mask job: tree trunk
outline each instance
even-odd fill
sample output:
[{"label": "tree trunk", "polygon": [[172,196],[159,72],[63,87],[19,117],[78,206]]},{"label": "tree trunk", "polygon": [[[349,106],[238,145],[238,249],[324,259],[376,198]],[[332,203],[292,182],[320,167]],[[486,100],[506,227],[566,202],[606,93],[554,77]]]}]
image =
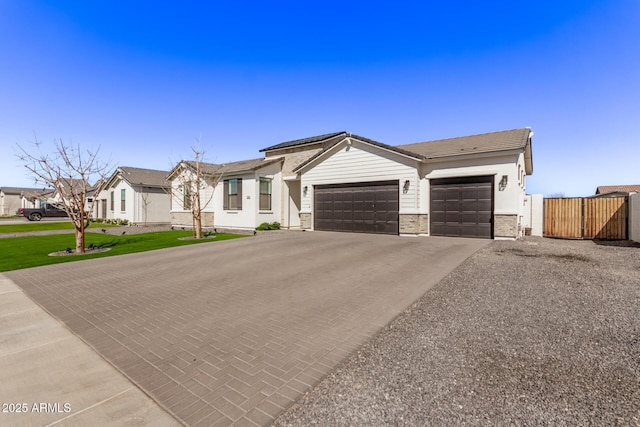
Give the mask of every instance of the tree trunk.
[{"label": "tree trunk", "polygon": [[201,239],[202,237],[202,224],[201,217],[199,214],[196,219],[196,233],[195,238],[197,239]]},{"label": "tree trunk", "polygon": [[84,230],[75,228],[75,253],[85,253],[84,242]]}]

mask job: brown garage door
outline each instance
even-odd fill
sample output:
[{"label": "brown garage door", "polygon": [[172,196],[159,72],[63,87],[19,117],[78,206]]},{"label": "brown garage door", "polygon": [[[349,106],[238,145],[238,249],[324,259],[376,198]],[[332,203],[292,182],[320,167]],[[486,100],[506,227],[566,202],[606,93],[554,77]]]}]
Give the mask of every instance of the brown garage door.
[{"label": "brown garage door", "polygon": [[314,229],[324,231],[336,231],[387,234],[397,235],[399,231],[399,181],[359,183],[314,186]]},{"label": "brown garage door", "polygon": [[474,177],[443,179],[435,179],[430,181],[431,191],[431,235],[438,236],[446,236],[492,238],[493,232],[492,228],[493,210],[493,176]]}]

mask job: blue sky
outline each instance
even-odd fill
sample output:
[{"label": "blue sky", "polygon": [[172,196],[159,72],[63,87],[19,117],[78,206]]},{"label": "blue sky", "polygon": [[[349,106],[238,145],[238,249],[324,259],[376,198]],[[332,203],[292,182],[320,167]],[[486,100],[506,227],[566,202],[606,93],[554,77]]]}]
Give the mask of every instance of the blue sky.
[{"label": "blue sky", "polygon": [[534,175],[528,178],[527,192],[579,196],[593,194],[597,185],[640,184],[638,125],[640,121],[640,2],[633,0],[612,1],[376,2],[201,2],[47,1],[1,0],[0,9],[0,186],[33,186],[33,182],[15,156],[17,143],[29,149],[35,135],[50,147],[57,138],[88,148],[100,147],[101,154],[115,165],[168,169],[179,159],[188,156],[195,137],[200,137],[209,162],[223,162],[261,157],[260,149],[283,141],[343,130],[393,145],[529,126],[534,130],[533,145]]}]

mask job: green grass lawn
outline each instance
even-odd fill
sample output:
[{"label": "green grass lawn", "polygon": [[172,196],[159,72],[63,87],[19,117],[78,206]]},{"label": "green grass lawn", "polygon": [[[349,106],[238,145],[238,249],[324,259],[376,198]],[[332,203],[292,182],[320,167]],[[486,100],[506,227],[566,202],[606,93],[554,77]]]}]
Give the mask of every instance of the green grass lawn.
[{"label": "green grass lawn", "polygon": [[192,236],[191,231],[177,230],[119,236],[93,233],[86,233],[85,238],[86,247],[92,244],[98,247],[110,248],[110,251],[83,255],[61,256],[48,256],[49,253],[61,251],[75,247],[75,239],[74,234],[64,234],[37,236],[26,236],[0,239],[0,272],[52,264],[141,252],[164,248],[194,244],[214,243],[218,241],[246,237],[241,235],[219,233],[213,238],[198,240],[178,240],[178,238]]},{"label": "green grass lawn", "polygon": [[[26,222],[23,224],[0,224],[0,234],[27,232],[39,231],[60,230],[74,230],[73,224],[69,221],[65,221],[63,222]],[[113,224],[95,223],[91,223],[89,229],[95,229],[99,230],[101,228],[113,227],[117,226]]]}]

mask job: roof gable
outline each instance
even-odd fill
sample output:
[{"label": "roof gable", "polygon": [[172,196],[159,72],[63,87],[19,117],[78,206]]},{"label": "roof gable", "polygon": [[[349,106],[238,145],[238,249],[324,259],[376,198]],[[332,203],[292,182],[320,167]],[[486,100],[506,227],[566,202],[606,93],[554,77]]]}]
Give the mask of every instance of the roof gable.
[{"label": "roof gable", "polygon": [[380,142],[376,141],[350,133],[346,133],[345,137],[335,142],[324,150],[319,152],[302,163],[295,168],[294,168],[293,172],[297,172],[322,158],[327,156],[330,151],[335,147],[350,139],[352,139],[368,145],[406,157],[408,157],[417,160],[423,160],[423,156],[400,148],[384,144]]},{"label": "roof gable", "polygon": [[126,166],[120,166],[114,171],[112,175],[99,186],[99,191],[112,187],[120,178],[131,186],[141,186],[162,188],[167,187],[166,179],[169,172],[167,171],[141,168]]},{"label": "roof gable", "polygon": [[122,178],[129,183],[133,185],[138,185],[154,187],[166,187],[167,185],[166,179],[169,172],[167,171],[124,166],[119,168]]}]

